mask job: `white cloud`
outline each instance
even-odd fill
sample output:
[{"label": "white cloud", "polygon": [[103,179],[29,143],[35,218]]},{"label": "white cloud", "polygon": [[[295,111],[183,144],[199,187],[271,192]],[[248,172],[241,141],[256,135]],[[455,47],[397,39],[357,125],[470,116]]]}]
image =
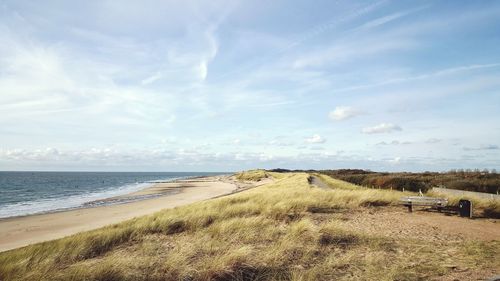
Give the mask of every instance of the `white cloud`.
[{"label": "white cloud", "polygon": [[[121,170],[125,171],[152,170],[161,170],[184,171],[191,169],[202,171],[229,171],[238,169],[265,168],[310,168],[321,169],[328,168],[357,167],[381,171],[386,170],[398,171],[410,168],[421,170],[427,170],[431,167],[453,167],[459,161],[463,167],[476,167],[480,160],[474,157],[460,158],[448,158],[439,156],[431,157],[409,157],[405,156],[369,157],[350,152],[346,153],[339,151],[335,153],[320,150],[313,151],[320,148],[315,146],[306,152],[293,155],[275,154],[268,152],[261,153],[240,151],[236,152],[208,152],[204,149],[130,149],[124,148],[102,147],[74,150],[49,148],[29,149],[0,149],[0,166],[5,170],[12,170],[18,167],[27,167],[31,170],[93,170],[97,167],[102,170]],[[488,162],[490,167],[498,167],[498,158],[493,158]]]},{"label": "white cloud", "polygon": [[338,25],[351,20],[357,18],[374,10],[383,5],[385,1],[380,1],[373,3],[355,10],[355,11],[344,14],[339,17],[333,17],[330,21],[322,23],[313,27],[306,32],[300,37],[295,40],[291,41],[282,51],[292,48],[304,42],[320,35],[323,33],[336,28]]},{"label": "white cloud", "polygon": [[339,43],[329,48],[323,48],[307,53],[303,56],[295,60],[292,65],[293,69],[298,69],[312,67],[322,67],[334,64],[340,65],[340,64],[359,59],[389,52],[393,52],[410,49],[415,47],[417,43],[411,40],[402,38],[395,40],[391,38],[369,38],[361,42],[357,41],[355,42]]},{"label": "white cloud", "polygon": [[391,142],[387,142],[383,141],[376,144],[378,145],[405,145],[412,144],[412,142],[408,141],[402,141],[394,140]]},{"label": "white cloud", "polygon": [[322,150],[325,150],[325,148],[320,146],[313,146],[308,149],[316,151]]},{"label": "white cloud", "polygon": [[308,143],[312,144],[325,143],[326,141],[326,139],[317,134],[315,134],[309,138],[306,138],[305,142]]},{"label": "white cloud", "polygon": [[[387,77],[386,79],[382,79],[378,82],[370,84],[361,84],[353,86],[349,86],[344,88],[338,88],[333,91],[337,93],[340,92],[346,92],[360,90],[364,90],[383,86],[387,86],[395,84],[402,84],[421,80],[432,79],[440,78],[444,76],[451,76],[468,72],[484,70],[491,68],[498,68],[500,65],[500,63],[494,63],[490,64],[486,64],[464,65],[463,66],[446,68],[435,71],[431,71],[426,73],[409,76],[397,77],[399,78]],[[457,88],[460,89],[461,85]]]},{"label": "white cloud", "polygon": [[348,119],[357,116],[361,114],[361,112],[349,106],[337,106],[334,110],[329,113],[329,118],[333,120],[340,121]]},{"label": "white cloud", "polygon": [[436,138],[430,138],[426,140],[425,143],[427,143],[432,144],[441,142],[443,140]]},{"label": "white cloud", "polygon": [[391,164],[399,164],[401,161],[401,157],[394,157],[394,158],[387,161]]},{"label": "white cloud", "polygon": [[402,129],[400,126],[390,123],[382,123],[371,127],[367,127],[362,129],[362,132],[366,134],[389,133],[397,131],[402,131]]},{"label": "white cloud", "polygon": [[276,139],[274,139],[268,142],[269,145],[284,147],[287,146],[291,146],[295,144],[293,142],[289,142]]},{"label": "white cloud", "polygon": [[168,137],[170,138],[165,138],[161,139],[161,144],[165,145],[169,145],[176,144],[177,142],[176,138],[172,137]]},{"label": "white cloud", "polygon": [[495,145],[491,144],[489,145],[482,145],[478,147],[464,147],[463,149],[466,151],[483,150],[498,150],[500,149],[498,145]]},{"label": "white cloud", "polygon": [[207,62],[203,60],[204,61],[201,61],[198,67],[199,75],[201,80],[204,81],[206,78],[208,74],[208,71]]},{"label": "white cloud", "polygon": [[423,6],[417,8],[399,12],[384,16],[371,21],[367,22],[358,28],[359,29],[371,29],[384,25],[393,21],[401,18],[413,13],[420,11],[429,7],[430,6]]},{"label": "white cloud", "polygon": [[162,78],[162,77],[161,73],[157,72],[149,77],[142,80],[141,83],[143,85],[148,85]]}]

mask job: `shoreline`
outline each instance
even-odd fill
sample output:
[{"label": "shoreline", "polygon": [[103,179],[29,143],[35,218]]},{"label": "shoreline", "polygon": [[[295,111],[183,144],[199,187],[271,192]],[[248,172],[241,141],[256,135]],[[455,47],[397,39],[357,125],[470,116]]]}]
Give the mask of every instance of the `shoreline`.
[{"label": "shoreline", "polygon": [[[230,194],[238,190],[241,186],[228,175],[212,176],[182,179],[169,182],[153,183],[153,185],[131,193],[94,201],[94,206],[30,215],[10,217],[0,219],[0,252],[6,251],[36,243],[65,237],[79,232],[91,230],[137,217],[154,213],[158,211]],[[132,198],[140,198],[134,201],[124,201]],[[113,204],[108,203],[115,200],[119,203]]]},{"label": "shoreline", "polygon": [[157,185],[172,183],[186,182],[192,180],[201,180],[205,178],[209,179],[219,177],[230,177],[232,174],[217,174],[219,175],[190,176],[175,178],[172,179],[142,182],[138,184],[148,185],[140,189],[123,194],[94,200],[82,203],[81,205],[74,207],[64,207],[50,210],[5,217],[0,217],[0,222],[6,220],[40,215],[57,213],[71,211],[75,210],[92,208],[123,204],[152,199],[158,197],[177,193],[175,190],[151,192],[158,188]]}]

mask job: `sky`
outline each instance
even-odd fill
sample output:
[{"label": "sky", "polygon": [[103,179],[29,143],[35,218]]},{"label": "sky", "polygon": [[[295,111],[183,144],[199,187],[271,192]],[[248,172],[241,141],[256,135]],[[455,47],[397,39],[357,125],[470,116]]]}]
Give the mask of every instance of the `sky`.
[{"label": "sky", "polygon": [[456,168],[500,169],[500,1],[237,1],[42,1],[0,1],[0,170],[155,171],[235,171],[256,168],[324,169],[357,168],[379,171],[443,171]]}]

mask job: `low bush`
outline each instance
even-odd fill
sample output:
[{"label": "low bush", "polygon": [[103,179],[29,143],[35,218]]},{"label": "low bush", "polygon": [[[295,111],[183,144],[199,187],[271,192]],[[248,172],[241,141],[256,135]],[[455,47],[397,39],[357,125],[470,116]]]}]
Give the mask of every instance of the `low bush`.
[{"label": "low bush", "polygon": [[496,193],[500,191],[500,174],[495,173],[475,172],[463,172],[459,173],[455,172],[439,173],[434,172],[412,173],[385,173],[368,171],[353,169],[355,170],[322,170],[313,172],[323,174],[358,185],[375,188],[402,190],[407,190],[417,192],[420,190],[424,193],[434,187],[443,187],[459,190],[492,193]]}]

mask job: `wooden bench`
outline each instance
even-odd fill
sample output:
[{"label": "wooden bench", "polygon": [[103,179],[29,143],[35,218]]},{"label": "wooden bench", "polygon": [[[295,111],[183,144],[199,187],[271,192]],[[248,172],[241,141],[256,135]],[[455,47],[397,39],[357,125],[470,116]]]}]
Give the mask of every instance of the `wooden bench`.
[{"label": "wooden bench", "polygon": [[423,196],[410,196],[408,197],[404,197],[400,199],[400,200],[404,206],[408,207],[408,211],[411,212],[413,211],[413,206],[429,206],[435,208],[439,211],[440,211],[444,208],[445,208],[448,203],[448,200],[444,198],[425,197]]}]

